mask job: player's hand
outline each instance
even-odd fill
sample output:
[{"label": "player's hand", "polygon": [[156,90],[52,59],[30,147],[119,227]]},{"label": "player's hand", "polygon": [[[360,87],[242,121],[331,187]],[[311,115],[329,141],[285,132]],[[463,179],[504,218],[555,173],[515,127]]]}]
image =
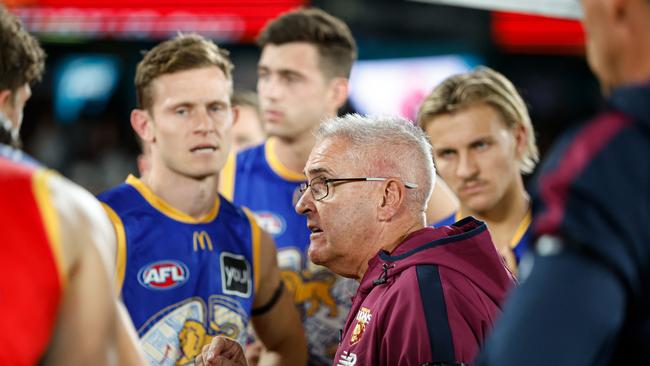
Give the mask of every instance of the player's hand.
[{"label": "player's hand", "polygon": [[204,346],[200,355],[196,357],[195,362],[196,366],[247,366],[245,355],[241,345],[232,339],[220,336],[216,336],[212,340],[210,344]]}]

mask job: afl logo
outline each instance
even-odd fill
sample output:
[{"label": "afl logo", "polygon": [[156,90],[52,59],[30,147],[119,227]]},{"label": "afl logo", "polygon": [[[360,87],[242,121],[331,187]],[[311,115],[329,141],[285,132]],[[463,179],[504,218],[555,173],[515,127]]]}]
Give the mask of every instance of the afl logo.
[{"label": "afl logo", "polygon": [[271,234],[275,236],[281,235],[285,230],[286,225],[284,220],[282,217],[270,212],[265,211],[263,212],[255,212],[254,214],[258,224],[262,229]]},{"label": "afl logo", "polygon": [[141,285],[149,289],[162,290],[171,289],[183,285],[189,278],[189,272],[186,266],[180,262],[169,260],[165,260],[150,264],[140,269],[138,273],[138,280]]}]

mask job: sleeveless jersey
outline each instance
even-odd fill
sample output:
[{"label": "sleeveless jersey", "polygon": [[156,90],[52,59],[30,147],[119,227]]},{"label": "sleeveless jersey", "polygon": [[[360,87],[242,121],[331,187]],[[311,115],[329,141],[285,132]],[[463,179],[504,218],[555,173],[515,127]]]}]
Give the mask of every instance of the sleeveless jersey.
[{"label": "sleeveless jersey", "polygon": [[[516,263],[519,264],[523,256],[533,244],[533,232],[531,224],[532,215],[530,209],[520,223],[509,244],[510,247],[516,259]],[[454,213],[432,225],[434,227],[449,226],[462,219],[460,211]]]},{"label": "sleeveless jersey", "polygon": [[129,175],[125,183],[99,196],[116,229],[118,241],[116,281],[122,297],[141,339],[143,349],[150,363],[156,365],[192,365],[203,347],[216,335],[224,335],[245,344],[247,327],[259,274],[260,231],[251,216],[218,196],[212,211],[200,219],[196,219],[174,208],[158,197],[139,179]]},{"label": "sleeveless jersey", "polygon": [[57,313],[66,281],[63,264],[58,222],[58,218],[51,201],[47,180],[51,172],[41,168],[34,168],[31,160],[26,164],[10,161],[14,158],[0,152],[0,223],[2,239],[2,264],[7,274],[0,282],[0,334],[0,365],[36,365],[46,351],[55,326]]},{"label": "sleeveless jersey", "polygon": [[295,212],[295,204],[299,197],[299,185],[307,180],[302,173],[294,172],[283,166],[273,152],[275,141],[272,137],[266,143],[240,152],[236,155],[231,155],[220,175],[220,190],[222,194],[236,204],[248,207],[252,210],[260,226],[272,235],[278,249],[278,262],[285,285],[293,292],[294,300],[303,317],[303,324],[308,341],[310,365],[331,365],[338,345],[338,333],[343,327],[351,305],[351,298],[354,294],[358,285],[356,281],[337,276],[325,268],[311,263],[307,257],[310,232],[307,227],[306,217]]}]

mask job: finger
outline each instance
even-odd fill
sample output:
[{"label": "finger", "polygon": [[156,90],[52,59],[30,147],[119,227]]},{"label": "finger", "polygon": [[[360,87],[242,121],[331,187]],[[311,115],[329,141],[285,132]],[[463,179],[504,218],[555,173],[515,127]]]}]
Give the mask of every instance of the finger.
[{"label": "finger", "polygon": [[236,354],[238,343],[228,338],[223,338],[222,340],[221,338],[222,344],[222,349],[220,354],[221,354],[230,359]]},{"label": "finger", "polygon": [[208,344],[210,343],[206,344],[202,347],[201,352],[203,354],[207,353],[208,349],[209,351],[210,344]]},{"label": "finger", "polygon": [[204,356],[206,359],[206,361],[215,361],[217,356],[221,355],[225,350],[227,346],[226,342],[226,338],[221,336],[217,336],[212,340],[208,346],[208,349]]}]

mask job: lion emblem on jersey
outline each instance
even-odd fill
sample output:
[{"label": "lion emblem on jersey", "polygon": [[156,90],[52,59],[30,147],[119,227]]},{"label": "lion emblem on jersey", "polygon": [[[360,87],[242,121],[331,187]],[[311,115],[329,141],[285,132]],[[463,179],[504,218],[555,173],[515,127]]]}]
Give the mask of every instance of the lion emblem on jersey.
[{"label": "lion emblem on jersey", "polygon": [[294,294],[294,302],[297,304],[309,304],[308,308],[306,312],[306,316],[311,317],[316,313],[322,304],[329,308],[328,317],[336,317],[338,313],[337,305],[330,291],[337,278],[332,273],[326,272],[320,272],[314,273],[308,270],[304,270],[300,273],[288,270],[282,270],[281,276],[286,286]]},{"label": "lion emblem on jersey", "polygon": [[214,335],[208,334],[206,330],[201,323],[194,320],[187,320],[183,328],[179,334],[179,339],[183,356],[176,362],[176,365],[186,365],[194,362],[195,357],[199,355],[203,346],[211,342],[215,335],[219,335],[225,336],[230,338],[236,340],[240,333],[237,325],[226,322],[222,324],[218,324],[212,320],[210,327]]},{"label": "lion emblem on jersey", "polygon": [[179,338],[181,346],[181,350],[183,355],[176,363],[176,365],[185,365],[193,362],[195,357],[199,354],[204,344],[209,344],[213,336],[208,335],[205,329],[201,323],[193,320],[189,320],[185,322],[184,326],[179,335]]},{"label": "lion emblem on jersey", "polygon": [[369,309],[365,307],[361,307],[357,314],[355,318],[357,322],[353,330],[353,332],[350,338],[350,345],[357,343],[361,338],[372,318],[372,315]]}]

